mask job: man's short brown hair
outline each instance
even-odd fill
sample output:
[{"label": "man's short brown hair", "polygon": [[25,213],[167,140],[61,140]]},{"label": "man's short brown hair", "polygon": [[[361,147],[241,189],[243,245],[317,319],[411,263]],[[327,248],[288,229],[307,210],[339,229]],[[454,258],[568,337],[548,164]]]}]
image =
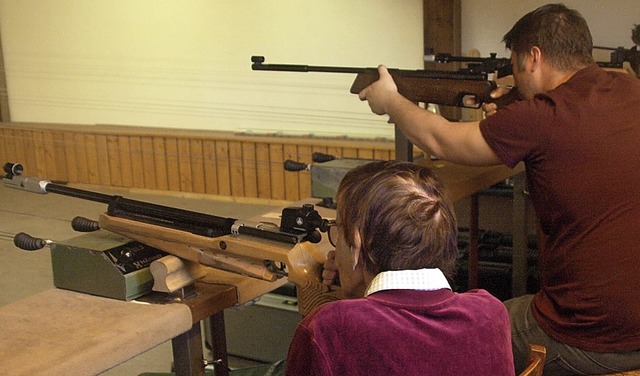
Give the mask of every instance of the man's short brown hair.
[{"label": "man's short brown hair", "polygon": [[503,38],[505,45],[509,49],[522,61],[522,57],[534,46],[539,48],[551,65],[556,69],[563,71],[571,71],[594,63],[592,52],[593,46],[592,37],[586,21],[577,10],[568,8],[562,4],[548,4],[538,8],[522,17]]}]

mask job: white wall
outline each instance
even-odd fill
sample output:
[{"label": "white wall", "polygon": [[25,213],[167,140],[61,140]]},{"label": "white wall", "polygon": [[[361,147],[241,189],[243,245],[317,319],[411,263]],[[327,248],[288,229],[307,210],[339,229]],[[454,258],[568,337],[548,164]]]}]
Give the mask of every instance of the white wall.
[{"label": "white wall", "polygon": [[[462,0],[462,50],[467,51],[472,48],[477,48],[483,56],[487,55],[491,52],[496,52],[499,56],[508,57],[509,53],[501,42],[503,37],[520,17],[540,6],[555,1],[535,0],[522,1],[508,0]],[[633,46],[631,39],[631,30],[635,24],[640,24],[640,2],[636,0],[558,0],[569,7],[578,10],[588,22],[593,39],[594,45],[600,46],[629,48]],[[609,60],[609,52],[593,51],[597,60]]]},{"label": "white wall", "polygon": [[371,114],[367,106],[348,91],[354,75],[253,72],[250,68],[250,55],[263,54],[268,62],[319,65],[377,66],[381,61],[396,67],[418,68],[422,67],[422,0],[233,0],[0,0],[0,22],[12,120],[23,121],[97,124],[101,123],[257,132],[278,132],[335,136],[345,134],[357,137],[392,137],[392,127],[382,118]]}]

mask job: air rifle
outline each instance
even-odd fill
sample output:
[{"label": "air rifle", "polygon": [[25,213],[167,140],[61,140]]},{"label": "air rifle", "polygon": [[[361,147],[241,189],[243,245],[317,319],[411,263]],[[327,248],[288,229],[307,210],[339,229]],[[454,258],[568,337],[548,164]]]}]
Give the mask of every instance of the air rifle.
[{"label": "air rifle", "polygon": [[[493,56],[489,58],[472,58],[463,62],[476,62],[466,68],[455,71],[437,70],[408,70],[392,68],[388,70],[392,76],[400,94],[415,103],[428,103],[451,106],[477,108],[484,102],[496,102],[500,108],[520,98],[516,90],[511,90],[508,94],[496,99],[490,97],[490,93],[498,87],[494,79],[506,76],[511,74],[511,67],[509,59],[499,59]],[[265,64],[264,56],[252,56],[252,70],[265,71],[314,72],[357,74],[349,93],[356,94],[379,79],[377,68],[371,68],[320,66],[285,64]],[[435,55],[442,58],[442,62],[454,61],[452,55]],[[473,104],[466,103],[468,98],[474,98]]]},{"label": "air rifle", "polygon": [[[6,174],[2,179],[5,186],[42,194],[54,193],[107,204],[107,211],[99,215],[97,222],[78,217],[71,223],[76,230],[86,232],[98,229],[104,229],[158,249],[189,262],[249,277],[260,281],[273,282],[286,278],[297,286],[299,312],[304,316],[320,304],[337,299],[322,282],[321,274],[326,255],[313,244],[321,240],[320,231],[326,232],[330,223],[327,219],[322,218],[312,205],[283,208],[280,227],[263,223],[252,223],[140,201],[69,187],[38,178],[22,175],[23,167],[18,163],[8,163],[3,166]],[[27,240],[24,244],[35,245],[30,250],[40,249],[45,245]]]}]

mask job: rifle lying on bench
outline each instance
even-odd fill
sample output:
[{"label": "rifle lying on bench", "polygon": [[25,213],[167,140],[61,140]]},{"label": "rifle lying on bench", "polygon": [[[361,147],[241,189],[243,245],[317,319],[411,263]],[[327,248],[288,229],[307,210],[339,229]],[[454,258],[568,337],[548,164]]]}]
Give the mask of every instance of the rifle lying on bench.
[{"label": "rifle lying on bench", "polygon": [[[511,63],[509,58],[497,58],[493,55],[486,58],[458,57],[447,54],[439,54],[432,57],[432,61],[444,63],[457,62],[469,63],[468,67],[456,71],[434,70],[409,70],[390,68],[389,71],[392,76],[400,94],[415,103],[428,103],[451,106],[477,108],[484,102],[496,102],[500,108],[520,98],[518,91],[513,90],[497,99],[491,98],[490,93],[498,87],[494,79],[511,75]],[[264,56],[251,56],[252,70],[265,71],[312,72],[357,74],[349,93],[356,94],[379,79],[377,68],[369,68],[321,66],[286,64],[265,64]],[[469,98],[475,98],[474,104],[469,104],[465,101]]]},{"label": "rifle lying on bench", "polygon": [[[321,240],[320,231],[326,232],[330,221],[321,217],[312,205],[283,208],[280,227],[263,223],[252,224],[232,218],[227,218],[196,212],[68,187],[35,177],[22,176],[22,165],[8,162],[4,167],[6,175],[2,182],[7,186],[41,194],[54,193],[107,204],[107,211],[99,215],[97,223],[81,218],[73,219],[74,229],[81,231],[92,231],[98,228],[110,231],[155,248],[189,262],[246,276],[262,281],[273,282],[286,278],[297,286],[299,312],[304,316],[320,304],[337,299],[322,282],[321,274],[326,255],[313,244]],[[43,248],[43,244],[35,244],[32,249]]]}]

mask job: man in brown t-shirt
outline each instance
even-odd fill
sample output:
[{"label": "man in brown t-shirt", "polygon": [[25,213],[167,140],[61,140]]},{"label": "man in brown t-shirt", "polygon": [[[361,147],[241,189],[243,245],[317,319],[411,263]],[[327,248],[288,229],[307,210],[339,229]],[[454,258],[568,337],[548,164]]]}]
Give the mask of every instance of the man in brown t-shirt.
[{"label": "man in brown t-shirt", "polygon": [[607,72],[597,67],[591,55],[592,39],[586,22],[579,13],[560,4],[551,4],[539,8],[521,18],[504,37],[506,47],[510,49],[515,83],[524,99],[500,110],[493,104],[484,105],[487,119],[479,122],[452,123],[437,115],[424,110],[402,97],[385,67],[379,67],[381,79],[359,93],[377,115],[388,114],[411,142],[443,159],[462,164],[481,166],[503,164],[512,167],[521,161],[525,162],[532,201],[542,229],[548,239],[540,255],[542,290],[536,294],[515,298],[505,303],[510,313],[516,372],[521,372],[525,364],[530,342],[548,347],[545,374],[596,374],[640,368],[640,291],[637,287],[637,272],[640,266],[640,81],[630,75]]}]

